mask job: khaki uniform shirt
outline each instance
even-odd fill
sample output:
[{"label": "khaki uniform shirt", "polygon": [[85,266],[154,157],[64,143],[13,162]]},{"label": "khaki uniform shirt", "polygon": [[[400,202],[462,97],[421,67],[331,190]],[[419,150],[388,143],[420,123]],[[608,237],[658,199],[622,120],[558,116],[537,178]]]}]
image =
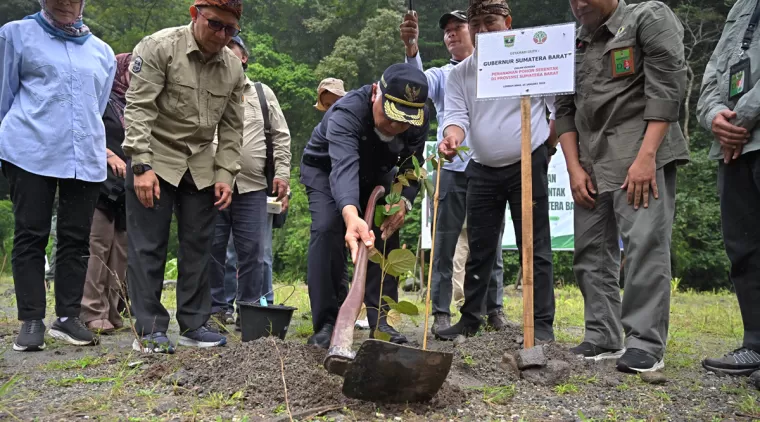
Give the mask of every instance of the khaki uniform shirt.
[{"label": "khaki uniform shirt", "polygon": [[[743,148],[743,154],[760,150],[760,128],[756,125],[760,117],[760,85],[756,83],[760,74],[760,30],[755,31],[749,48],[742,57],[750,59],[752,78],[745,78],[745,83],[751,84],[748,92],[736,101],[729,100],[730,68],[741,60],[741,43],[758,0],[738,0],[730,11],[721,37],[708,63],[703,76],[702,91],[697,108],[697,114],[700,124],[711,133],[713,121],[720,111],[730,109],[737,113],[737,117],[732,123],[751,131],[751,139]],[[710,150],[710,159],[723,159],[720,144],[715,139]]]},{"label": "khaki uniform shirt", "polygon": [[[266,179],[264,174],[266,158],[266,142],[263,117],[260,101],[253,82],[246,78],[244,97],[244,104],[245,114],[242,149],[241,154],[241,170],[235,180],[238,192],[242,194],[266,189]],[[291,154],[290,149],[291,139],[288,126],[278,101],[273,91],[267,85],[262,84],[268,106],[273,146],[273,153],[275,165],[275,177],[289,182]],[[272,195],[271,191],[266,193]]]},{"label": "khaki uniform shirt", "polygon": [[657,153],[657,168],[672,162],[689,162],[688,147],[678,122],[687,80],[683,41],[683,28],[674,13],[661,2],[651,1],[630,5],[621,0],[616,10],[605,23],[592,33],[585,26],[579,29],[576,43],[576,94],[557,98],[556,128],[558,135],[574,131],[578,133],[580,161],[585,170],[593,177],[600,193],[619,190],[642,144],[648,121],[663,121],[672,123]]},{"label": "khaki uniform shirt", "polygon": [[[219,182],[232,184],[234,176],[238,173],[243,127],[243,92],[245,81],[240,61],[227,47],[208,60],[204,59],[194,38],[191,23],[189,26],[166,29],[144,38],[135,48],[132,59],[130,87],[126,95],[127,103],[125,114],[126,135],[123,147],[125,154],[131,158],[133,164],[150,164],[156,174],[168,183],[177,186],[188,169],[198,189],[203,189]],[[219,132],[219,148],[215,155],[212,145],[217,127]]]}]

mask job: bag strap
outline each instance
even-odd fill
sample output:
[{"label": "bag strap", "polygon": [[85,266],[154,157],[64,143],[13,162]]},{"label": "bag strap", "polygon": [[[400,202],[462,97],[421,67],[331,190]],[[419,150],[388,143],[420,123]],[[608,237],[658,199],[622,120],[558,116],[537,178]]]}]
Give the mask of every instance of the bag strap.
[{"label": "bag strap", "polygon": [[255,82],[254,85],[258,96],[263,118],[266,149],[265,174],[267,185],[267,195],[271,195],[273,188],[273,182],[275,170],[274,167],[273,144],[271,125],[267,100],[261,82]]},{"label": "bag strap", "polygon": [[742,54],[749,49],[751,43],[753,38],[754,33],[760,20],[760,2],[759,0],[755,7],[753,15],[752,15],[748,26],[745,32],[743,37],[741,46],[742,50]]}]

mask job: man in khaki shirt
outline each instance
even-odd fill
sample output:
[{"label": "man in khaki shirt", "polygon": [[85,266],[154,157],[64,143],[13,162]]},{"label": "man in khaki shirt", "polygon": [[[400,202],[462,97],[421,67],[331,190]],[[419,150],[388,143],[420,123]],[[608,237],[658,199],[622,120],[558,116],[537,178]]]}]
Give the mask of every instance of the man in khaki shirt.
[{"label": "man in khaki shirt", "polygon": [[[670,249],[676,190],[676,165],[688,162],[689,154],[678,120],[686,84],[686,73],[682,26],[672,11],[663,2],[651,1],[628,5],[622,0],[570,0],[572,11],[582,25],[576,39],[576,94],[558,98],[556,128],[565,155],[575,204],[575,250],[574,271],[585,300],[585,339],[571,351],[589,360],[617,359],[617,369],[626,372],[646,372],[662,369],[668,331],[671,271]],[[625,251],[625,293],[621,303],[619,283],[620,261],[619,235]]]},{"label": "man in khaki shirt", "polygon": [[[160,301],[172,213],[176,209],[179,234],[179,278],[177,282],[177,319],[180,329],[179,343],[186,346],[209,347],[224,345],[227,339],[205,327],[211,311],[207,272],[216,207],[223,209],[230,205],[233,178],[238,174],[243,124],[243,92],[245,81],[239,60],[225,45],[238,33],[242,7],[241,0],[196,0],[191,10],[192,23],[188,26],[166,29],[145,38],[135,48],[131,65],[131,81],[125,113],[126,137],[122,148],[132,162],[127,176],[128,276],[131,302],[136,319],[135,329],[143,338],[132,345],[135,350],[143,352],[173,352],[174,348],[166,335],[170,316]],[[219,146],[215,154],[212,145],[217,127],[219,131]]]},{"label": "man in khaki shirt", "polygon": [[[212,302],[212,311],[220,322],[229,320],[230,305],[231,285],[225,286],[225,262],[230,236],[232,234],[237,260],[237,302],[257,302],[264,295],[272,303],[271,285],[265,280],[266,270],[265,256],[267,244],[271,242],[271,217],[267,212],[267,196],[271,195],[283,202],[283,211],[287,209],[291,155],[290,148],[291,139],[287,123],[275,95],[268,86],[261,84],[267,106],[273,147],[274,171],[273,192],[267,192],[267,182],[265,173],[266,155],[266,139],[264,129],[263,111],[257,90],[253,82],[246,78],[244,94],[244,107],[245,113],[241,161],[241,170],[234,182],[231,208],[220,211],[217,217],[210,266],[210,279]],[[239,37],[234,37],[228,46],[245,66],[248,60],[248,55],[243,42]],[[236,323],[239,328],[239,316]]]}]

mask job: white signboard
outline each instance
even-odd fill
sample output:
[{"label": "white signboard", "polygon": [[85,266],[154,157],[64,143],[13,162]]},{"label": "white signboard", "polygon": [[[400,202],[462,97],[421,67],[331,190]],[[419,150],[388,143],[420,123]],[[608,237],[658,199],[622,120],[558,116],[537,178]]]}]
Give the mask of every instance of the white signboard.
[{"label": "white signboard", "polygon": [[477,88],[477,99],[485,99],[510,98],[524,96],[542,96],[574,93],[575,71],[575,23],[477,34],[476,61],[478,69]]},{"label": "white signboard", "polygon": [[[574,203],[564,157],[558,144],[558,151],[551,159],[548,170],[549,202],[549,214],[552,245],[552,251],[574,251],[574,234],[573,215]],[[422,249],[431,249],[431,237],[433,205],[433,199],[425,195],[423,204],[421,226],[422,230]],[[505,228],[501,244],[503,249],[517,250],[514,226],[508,205],[505,211],[506,220]],[[435,170],[430,162],[427,162],[428,178],[435,184]],[[426,146],[426,157],[431,155],[435,152],[436,142],[428,142]]]}]

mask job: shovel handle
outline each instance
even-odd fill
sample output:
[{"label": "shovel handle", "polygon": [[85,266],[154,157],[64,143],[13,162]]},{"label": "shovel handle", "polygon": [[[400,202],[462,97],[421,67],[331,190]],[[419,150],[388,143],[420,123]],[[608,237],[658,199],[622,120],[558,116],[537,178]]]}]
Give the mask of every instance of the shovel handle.
[{"label": "shovel handle", "polygon": [[[368,260],[368,249],[363,242],[359,242],[359,248],[351,286],[348,294],[339,312],[331,340],[330,350],[350,350],[353,340],[353,336],[354,326],[360,312],[364,297],[365,291]],[[365,222],[372,228],[376,203],[385,192],[385,188],[381,186],[377,186],[370,196],[365,213]]]}]

